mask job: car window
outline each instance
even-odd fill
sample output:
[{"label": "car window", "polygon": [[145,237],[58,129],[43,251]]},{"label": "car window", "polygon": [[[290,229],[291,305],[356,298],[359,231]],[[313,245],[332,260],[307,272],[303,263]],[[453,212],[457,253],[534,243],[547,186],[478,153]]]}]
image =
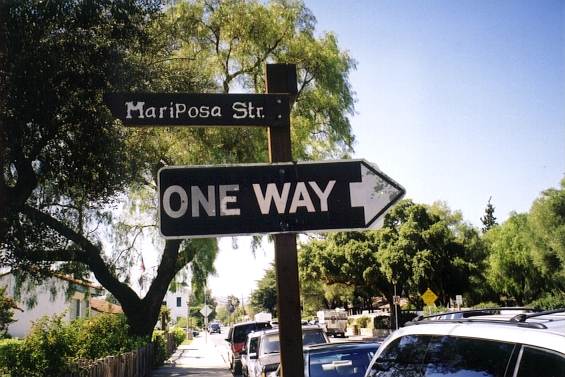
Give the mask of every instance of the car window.
[{"label": "car window", "polygon": [[307,345],[323,343],[327,343],[326,336],[325,338],[322,332],[323,331],[305,331],[303,334],[303,345]]},{"label": "car window", "polygon": [[514,348],[514,344],[480,339],[445,336],[426,336],[405,336],[394,341],[381,353],[373,365],[368,376],[375,377],[390,377],[394,376],[417,377],[441,377],[446,376],[469,377],[503,377]]},{"label": "car window", "polygon": [[250,332],[254,331],[254,325],[250,324],[246,324],[248,325],[241,325],[234,327],[233,336],[233,341],[234,343],[238,343],[245,342],[247,336]]},{"label": "car window", "polygon": [[266,354],[275,353],[281,352],[280,351],[279,337],[278,334],[272,334],[270,335],[264,336],[261,342],[261,353],[262,355]]},{"label": "car window", "polygon": [[255,337],[250,339],[249,350],[248,352],[251,353],[257,353],[258,347],[258,337]]},{"label": "car window", "polygon": [[363,377],[376,350],[376,346],[374,349],[348,350],[341,350],[319,353],[311,353],[309,359],[309,377],[338,377],[336,376]]},{"label": "car window", "polygon": [[549,377],[560,377],[565,376],[565,359],[564,355],[554,352],[526,346],[524,346],[518,369],[517,377],[536,377],[540,376]]}]

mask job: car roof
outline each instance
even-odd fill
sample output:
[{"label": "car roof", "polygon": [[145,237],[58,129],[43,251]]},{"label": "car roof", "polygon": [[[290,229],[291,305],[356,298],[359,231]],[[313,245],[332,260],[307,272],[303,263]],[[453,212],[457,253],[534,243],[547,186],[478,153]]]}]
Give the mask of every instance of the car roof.
[{"label": "car roof", "polygon": [[376,342],[364,341],[349,341],[345,342],[331,343],[326,343],[310,345],[304,346],[304,352],[314,353],[317,352],[325,352],[335,350],[363,349],[375,349],[379,347],[380,343]]},{"label": "car roof", "polygon": [[[268,334],[266,335],[273,334],[277,334],[280,332],[280,328],[273,328],[271,329],[260,330],[252,333],[254,334],[258,333],[263,334]],[[316,326],[302,326],[302,331],[324,331],[322,327]]]},{"label": "car roof", "polygon": [[269,321],[247,321],[245,322],[241,322],[233,324],[232,327],[236,327],[248,325],[254,325],[259,323],[262,324],[269,324]]},{"label": "car roof", "polygon": [[516,314],[507,312],[500,314],[473,316],[455,319],[433,319],[429,318],[419,319],[409,322],[407,326],[396,331],[391,336],[390,341],[401,336],[410,335],[444,335],[465,337],[516,343],[554,350],[565,354],[565,309],[552,311]]}]

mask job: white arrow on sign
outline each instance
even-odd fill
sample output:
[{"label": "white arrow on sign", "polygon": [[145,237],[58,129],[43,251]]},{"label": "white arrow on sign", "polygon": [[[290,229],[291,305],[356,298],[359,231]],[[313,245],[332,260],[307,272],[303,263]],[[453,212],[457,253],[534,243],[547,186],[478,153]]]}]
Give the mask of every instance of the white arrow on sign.
[{"label": "white arrow on sign", "polygon": [[203,316],[207,318],[212,312],[212,308],[208,307],[210,306],[205,305],[200,311],[200,312]]},{"label": "white arrow on sign", "polygon": [[369,165],[364,160],[361,166],[361,170],[362,182],[350,182],[350,195],[352,207],[363,207],[366,227],[377,227],[381,225],[384,218],[382,215],[395,201],[395,200],[403,195],[403,189],[397,185],[393,185],[389,182],[394,182],[381,172],[374,164]]}]

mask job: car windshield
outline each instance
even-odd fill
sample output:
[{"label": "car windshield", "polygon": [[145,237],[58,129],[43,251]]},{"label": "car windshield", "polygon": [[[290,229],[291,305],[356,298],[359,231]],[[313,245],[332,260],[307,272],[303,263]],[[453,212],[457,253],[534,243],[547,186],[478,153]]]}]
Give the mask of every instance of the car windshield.
[{"label": "car windshield", "polygon": [[372,366],[368,377],[390,377],[395,376],[418,377],[440,377],[444,376],[471,377],[488,377],[503,376],[514,349],[514,344],[487,340],[447,336],[412,335],[399,338],[386,347]]},{"label": "car windshield", "polygon": [[245,342],[247,335],[251,332],[255,330],[255,326],[252,324],[246,324],[248,325],[244,325],[236,326],[234,329],[233,340],[236,344],[237,343]]},{"label": "car windshield", "polygon": [[240,325],[235,326],[233,329],[233,342],[238,343],[245,342],[248,334],[255,331],[267,329],[272,328],[268,322],[258,322],[256,323],[251,323]]},{"label": "car windshield", "polygon": [[324,336],[322,331],[314,330],[316,331],[304,331],[302,336],[303,338],[303,345],[310,345],[314,344],[327,343],[327,341],[325,337]]},{"label": "car windshield", "polygon": [[326,352],[315,353],[311,353],[309,359],[309,377],[335,377],[339,376],[360,377],[364,375],[377,348],[377,345],[373,348],[356,349],[344,350],[340,349]]},{"label": "car windshield", "polygon": [[268,354],[281,352],[280,351],[279,337],[278,334],[272,334],[264,337],[261,342],[261,354]]}]

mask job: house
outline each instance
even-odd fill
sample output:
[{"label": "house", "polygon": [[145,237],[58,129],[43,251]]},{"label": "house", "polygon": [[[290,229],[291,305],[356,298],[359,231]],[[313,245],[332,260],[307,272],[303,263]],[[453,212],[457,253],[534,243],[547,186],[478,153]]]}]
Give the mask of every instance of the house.
[{"label": "house", "polygon": [[177,323],[181,317],[186,318],[188,313],[189,308],[187,303],[190,293],[189,289],[182,287],[178,287],[175,292],[168,291],[164,299],[163,304],[167,306],[170,311],[170,318],[173,323]]},{"label": "house", "polygon": [[[63,313],[66,321],[71,321],[77,318],[90,316],[95,312],[104,312],[104,306],[95,300],[95,308],[91,307],[92,299],[96,296],[100,296],[103,292],[103,288],[91,282],[62,275],[56,275],[45,280],[39,285],[34,286],[32,281],[28,280],[21,285],[13,273],[5,273],[0,275],[0,286],[6,287],[6,294],[14,299],[21,310],[14,310],[14,322],[9,325],[8,334],[14,337],[25,337],[31,328],[33,322],[44,316],[50,316]],[[114,308],[110,310],[118,310]]]}]

